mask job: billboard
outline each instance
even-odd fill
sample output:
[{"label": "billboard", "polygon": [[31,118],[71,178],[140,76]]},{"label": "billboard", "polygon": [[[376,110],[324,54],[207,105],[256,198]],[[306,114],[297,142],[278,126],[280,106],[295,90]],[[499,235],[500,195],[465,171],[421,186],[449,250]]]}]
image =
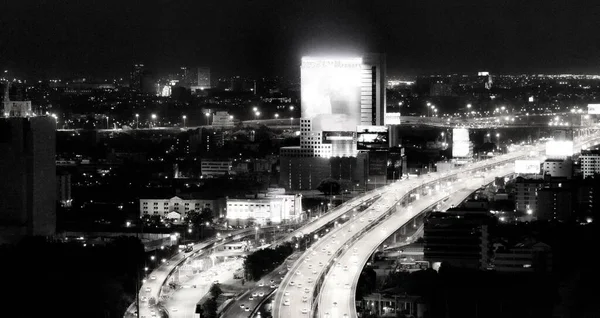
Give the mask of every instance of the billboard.
[{"label": "billboard", "polygon": [[550,158],[562,158],[572,156],[574,151],[573,141],[565,140],[560,141],[554,140],[549,140],[546,144],[546,156]]},{"label": "billboard", "polygon": [[356,132],[347,132],[337,131],[339,132],[331,131],[324,131],[322,134],[322,144],[331,144],[332,154],[333,157],[351,157],[356,156]]},{"label": "billboard", "polygon": [[388,148],[389,144],[389,135],[387,126],[366,126],[362,125],[356,127],[357,135],[357,149],[361,150],[370,149],[377,149]]},{"label": "billboard", "polygon": [[360,106],[362,58],[303,57],[301,67],[301,118],[311,119],[313,131],[354,131],[360,122]]},{"label": "billboard", "polygon": [[600,104],[588,104],[588,114],[600,114]]},{"label": "billboard", "polygon": [[540,161],[536,160],[516,160],[515,163],[515,173],[532,174],[539,174],[541,165]]},{"label": "billboard", "polygon": [[469,137],[469,133],[468,129],[461,128],[459,129],[453,129],[452,140],[453,141],[452,148],[452,156],[456,158],[457,157],[469,157],[471,154],[471,145]]}]

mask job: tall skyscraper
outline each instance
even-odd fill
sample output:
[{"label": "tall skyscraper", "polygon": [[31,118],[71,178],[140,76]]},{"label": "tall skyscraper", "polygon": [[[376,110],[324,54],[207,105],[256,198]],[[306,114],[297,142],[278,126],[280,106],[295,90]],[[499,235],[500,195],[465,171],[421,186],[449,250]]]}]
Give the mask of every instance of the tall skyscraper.
[{"label": "tall skyscraper", "polygon": [[197,86],[199,86],[205,88],[209,88],[211,87],[210,68],[206,67],[199,67],[197,73]]},{"label": "tall skyscraper", "polygon": [[54,118],[47,116],[15,117],[0,118],[0,169],[2,176],[0,183],[0,235],[0,242],[13,242],[26,235],[38,235],[45,236],[54,235],[56,228],[56,167],[55,163],[56,133],[56,122]]},{"label": "tall skyscraper", "polygon": [[137,92],[141,92],[142,90],[142,80],[144,73],[144,64],[138,63],[139,64],[134,64],[132,72],[131,71],[130,86],[131,90]]},{"label": "tall skyscraper", "polygon": [[281,165],[280,184],[289,189],[314,189],[324,177],[331,177],[331,162],[326,158],[345,157],[350,159],[346,166],[361,167],[344,176],[354,184],[358,183],[364,187],[363,180],[366,180],[365,168],[366,154],[359,155],[357,148],[357,126],[377,126],[384,125],[385,115],[386,63],[384,54],[367,54],[361,57],[303,57],[301,63],[301,100],[300,147],[281,147]]}]

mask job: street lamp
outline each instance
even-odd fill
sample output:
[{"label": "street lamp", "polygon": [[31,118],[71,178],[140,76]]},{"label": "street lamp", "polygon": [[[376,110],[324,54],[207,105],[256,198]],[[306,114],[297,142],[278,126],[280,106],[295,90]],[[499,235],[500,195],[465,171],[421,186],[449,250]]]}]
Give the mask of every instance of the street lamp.
[{"label": "street lamp", "polygon": [[205,113],[205,115],[207,120],[206,124],[207,122],[207,126],[210,125],[210,112],[209,112]]},{"label": "street lamp", "polygon": [[109,117],[107,114],[106,119],[107,125],[106,129],[109,129]]},{"label": "street lamp", "polygon": [[292,105],[289,107],[290,111],[293,111],[294,110],[294,106]]},{"label": "street lamp", "polygon": [[258,111],[258,108],[257,107],[253,107],[253,111],[256,112]]},{"label": "street lamp", "polygon": [[469,109],[473,106],[471,104],[467,104],[467,108]]},{"label": "street lamp", "polygon": [[273,115],[275,116],[274,117],[277,119],[279,116],[277,113]]},{"label": "street lamp", "polygon": [[136,119],[136,129],[140,128],[139,127],[139,114],[136,113],[135,115]]},{"label": "street lamp", "polygon": [[186,122],[187,116],[185,115],[182,116],[183,122],[183,126],[185,129],[186,125]]},{"label": "street lamp", "polygon": [[157,115],[155,114],[151,114],[152,124],[153,128],[155,125],[154,121],[157,119]]},{"label": "street lamp", "polygon": [[260,116],[260,112],[258,111],[257,111],[255,113],[255,120],[258,120],[256,119]]}]

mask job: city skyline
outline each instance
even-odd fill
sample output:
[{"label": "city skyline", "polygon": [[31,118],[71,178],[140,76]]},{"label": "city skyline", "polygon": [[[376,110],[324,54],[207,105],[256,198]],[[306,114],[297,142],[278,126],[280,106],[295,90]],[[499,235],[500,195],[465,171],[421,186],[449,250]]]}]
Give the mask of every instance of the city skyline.
[{"label": "city skyline", "polygon": [[1,66],[20,75],[42,78],[72,75],[120,77],[129,72],[133,64],[141,62],[160,73],[181,65],[212,67],[215,77],[234,75],[263,76],[279,75],[297,77],[300,56],[340,52],[359,53],[366,52],[387,53],[389,76],[410,75],[440,72],[471,72],[487,70],[493,73],[596,73],[600,61],[596,54],[593,29],[599,10],[592,6],[555,3],[542,6],[512,3],[476,5],[472,0],[451,5],[438,1],[415,4],[397,4],[388,0],[370,4],[365,1],[304,1],[300,3],[281,3],[276,1],[248,2],[188,2],[175,6],[167,1],[150,1],[143,4],[110,2],[75,4],[41,4],[30,1],[9,3],[3,12],[4,30],[0,35],[2,43],[9,43],[0,52]]}]

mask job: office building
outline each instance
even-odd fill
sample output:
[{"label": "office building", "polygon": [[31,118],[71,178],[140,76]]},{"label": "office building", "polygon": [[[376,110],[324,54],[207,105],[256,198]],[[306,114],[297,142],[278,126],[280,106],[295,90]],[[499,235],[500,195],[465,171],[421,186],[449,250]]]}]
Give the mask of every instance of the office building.
[{"label": "office building", "polygon": [[522,177],[517,177],[515,184],[515,208],[517,212],[525,213],[529,215],[534,216],[537,210],[537,194],[538,190],[542,188],[544,183],[544,179],[526,179]]},{"label": "office building", "polygon": [[133,91],[137,92],[141,92],[142,90],[142,81],[143,75],[145,71],[144,64],[138,63],[133,65],[133,67],[132,71],[130,75],[130,89]]},{"label": "office building", "polygon": [[542,169],[543,175],[547,175],[556,178],[564,178],[571,179],[573,174],[573,162],[569,156],[568,158],[564,159],[548,159],[544,161],[542,165]]},{"label": "office building", "polygon": [[489,228],[494,220],[493,216],[487,211],[463,211],[451,209],[446,212],[433,212],[428,214],[424,221],[424,258],[435,268],[437,263],[448,262],[451,266],[475,269],[485,269],[489,267],[491,259],[491,242],[489,236]]},{"label": "office building", "polygon": [[[281,147],[280,154],[283,166],[279,183],[289,189],[315,189],[323,177],[331,176],[325,160],[311,160],[307,158],[357,157],[357,130],[359,126],[383,126],[385,119],[386,96],[385,91],[385,73],[386,63],[384,54],[367,54],[362,57],[337,58],[325,57],[303,57],[301,68],[301,100],[300,147]],[[355,172],[361,175],[361,180],[365,180],[365,172]],[[386,147],[389,146],[386,128]]]},{"label": "office building", "polygon": [[218,127],[229,128],[234,127],[235,124],[233,116],[231,115],[226,111],[216,111],[212,116],[212,121],[211,125],[214,127]]},{"label": "office building", "polygon": [[174,196],[169,198],[142,198],[139,200],[140,206],[140,216],[147,215],[156,215],[180,221],[184,219],[188,212],[193,211],[200,212],[204,209],[210,209],[215,217],[220,217],[224,212],[224,199],[207,198],[198,193],[178,193]]},{"label": "office building", "polygon": [[71,207],[72,203],[71,188],[71,174],[63,171],[57,174],[57,199],[59,204],[63,207]]},{"label": "office building", "polygon": [[527,242],[525,243],[520,243],[512,247],[508,248],[504,246],[499,246],[495,247],[493,263],[494,270],[498,272],[519,273],[529,273],[533,272],[540,273],[548,273],[552,272],[552,250],[550,246],[541,242]]},{"label": "office building", "polygon": [[211,81],[210,68],[206,67],[198,67],[197,72],[197,86],[201,87],[203,89],[210,88],[211,86]]},{"label": "office building", "polygon": [[580,159],[581,169],[584,178],[588,178],[593,176],[596,174],[600,173],[600,150],[582,150],[579,159]]},{"label": "office building", "polygon": [[0,185],[0,241],[7,242],[13,242],[25,235],[34,235],[49,236],[54,234],[56,229],[56,164],[55,160],[56,146],[56,120],[48,116],[39,116],[35,117],[16,117],[0,118],[0,171],[2,171],[2,178]]},{"label": "office building", "polygon": [[232,169],[232,160],[221,160],[201,159],[201,172],[203,176],[222,176],[231,173]]},{"label": "office building", "polygon": [[244,225],[255,224],[261,225],[276,224],[294,221],[299,221],[302,211],[301,195],[268,194],[257,198],[251,198],[239,199],[235,198],[227,199],[227,212],[226,217],[230,225],[240,226]]},{"label": "office building", "polygon": [[537,220],[543,220],[548,221],[552,220],[567,221],[571,219],[573,215],[573,191],[567,184],[559,183],[560,187],[549,187],[537,190],[537,194],[538,198],[536,216]]}]

